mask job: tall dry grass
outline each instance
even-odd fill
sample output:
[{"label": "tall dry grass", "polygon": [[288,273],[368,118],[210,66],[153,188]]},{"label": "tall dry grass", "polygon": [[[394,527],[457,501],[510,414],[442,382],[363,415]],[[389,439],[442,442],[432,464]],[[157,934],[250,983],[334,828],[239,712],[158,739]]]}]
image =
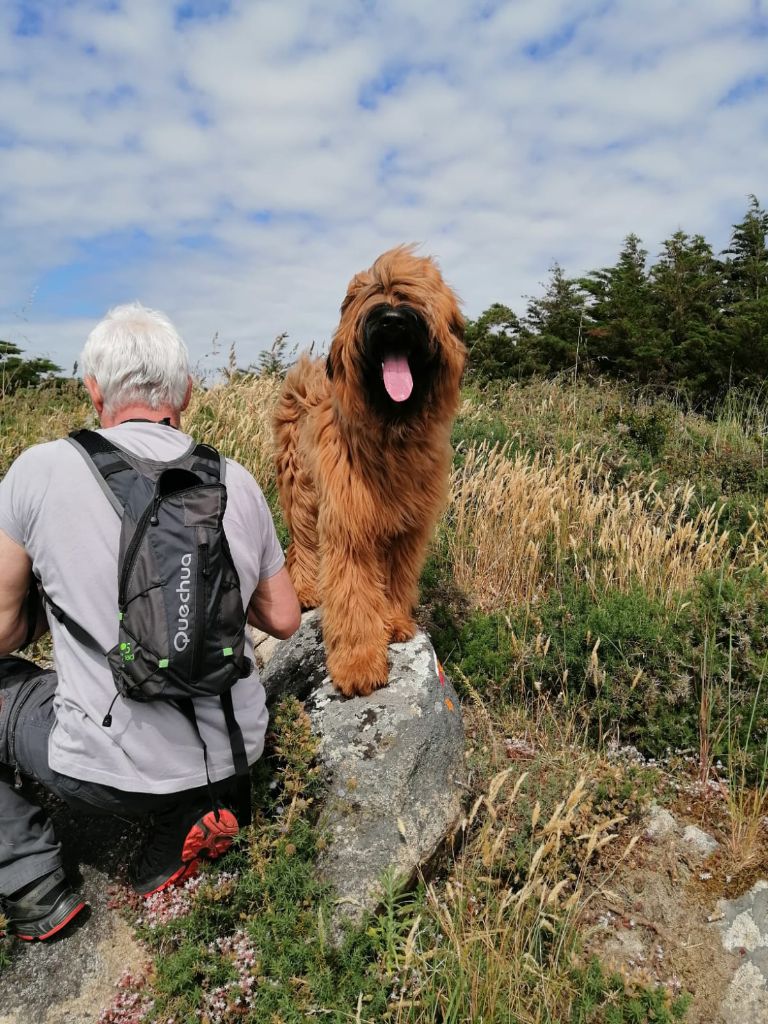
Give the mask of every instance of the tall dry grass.
[{"label": "tall dry grass", "polygon": [[[212,444],[226,455],[240,462],[251,471],[265,490],[274,485],[272,450],[271,416],[280,386],[279,378],[246,376],[206,389],[195,387],[189,408],[182,416],[182,428],[200,441]],[[60,389],[50,388],[31,389],[0,397],[0,473],[4,472],[15,458],[31,445],[63,437],[77,427],[99,425],[84,388],[73,382]]]},{"label": "tall dry grass", "polygon": [[[688,483],[662,496],[656,490],[652,478],[644,489],[621,482],[614,483],[600,456],[584,455],[579,448],[553,454],[514,453],[505,445],[469,447],[463,460],[452,472],[449,505],[445,521],[448,550],[456,582],[484,609],[534,604],[549,587],[557,584],[566,568],[595,588],[608,586],[625,590],[638,581],[649,595],[671,604],[693,584],[699,574],[719,566],[727,556],[729,537],[720,527],[715,504],[693,513],[694,488]],[[747,557],[763,557],[758,551]]]},{"label": "tall dry grass", "polygon": [[52,387],[43,387],[39,389],[26,389],[7,395],[0,396],[0,477],[6,472],[12,462],[27,448],[33,445],[66,436],[71,430],[81,426],[98,426],[85,390],[72,382],[59,389]]},{"label": "tall dry grass", "polygon": [[[452,876],[442,885],[431,883],[427,888],[429,919],[416,918],[404,942],[398,964],[401,986],[398,1000],[392,1007],[392,1019],[404,1024],[493,1020],[508,1020],[526,1024],[569,1019],[574,995],[573,959],[578,943],[579,919],[596,890],[585,882],[595,855],[616,838],[623,816],[585,822],[582,812],[589,799],[585,776],[581,776],[545,819],[537,800],[530,812],[530,853],[521,878],[510,876],[506,862],[511,838],[520,826],[520,810],[515,806],[528,776],[513,765],[496,774],[474,803],[462,826],[468,842]],[[631,838],[621,857],[629,855],[637,840]]]},{"label": "tall dry grass", "polygon": [[273,376],[247,376],[206,390],[196,388],[182,422],[183,428],[201,442],[212,444],[225,455],[238,461],[252,473],[265,491],[271,489],[275,482],[271,417],[281,384],[280,378]]}]

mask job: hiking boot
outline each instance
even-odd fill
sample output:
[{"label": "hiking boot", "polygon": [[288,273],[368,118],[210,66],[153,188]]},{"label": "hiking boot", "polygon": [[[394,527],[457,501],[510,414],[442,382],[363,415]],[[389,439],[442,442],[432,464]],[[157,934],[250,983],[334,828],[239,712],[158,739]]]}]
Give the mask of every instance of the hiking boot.
[{"label": "hiking boot", "polygon": [[8,923],[8,932],[25,941],[43,941],[51,938],[62,929],[87,906],[71,889],[63,870],[58,868],[8,897],[3,898],[4,913]]},{"label": "hiking boot", "polygon": [[179,885],[198,872],[200,858],[216,859],[229,849],[240,827],[233,811],[223,808],[218,811],[218,819],[215,810],[208,810],[189,825],[189,814],[183,816],[179,814],[159,816],[155,819],[153,836],[146,843],[134,872],[132,882],[134,891],[145,897],[175,885]]}]

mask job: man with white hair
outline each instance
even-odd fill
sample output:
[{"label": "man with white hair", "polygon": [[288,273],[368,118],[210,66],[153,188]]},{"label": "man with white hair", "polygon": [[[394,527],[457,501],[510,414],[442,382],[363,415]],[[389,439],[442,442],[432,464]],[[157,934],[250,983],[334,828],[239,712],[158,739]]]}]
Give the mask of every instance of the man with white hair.
[{"label": "man with white hair", "polygon": [[[50,627],[38,595],[38,585],[49,607],[55,671],[47,671],[19,657],[0,657],[0,903],[10,931],[24,939],[48,939],[82,911],[84,904],[68,883],[51,823],[22,789],[23,780],[33,778],[73,807],[91,813],[113,813],[151,822],[150,836],[133,871],[133,887],[143,896],[180,882],[195,872],[201,857],[216,857],[227,850],[237,830],[233,744],[218,696],[195,697],[193,714],[186,718],[174,704],[160,699],[147,703],[116,699],[114,679],[104,653],[115,646],[119,604],[118,575],[121,522],[102,479],[75,445],[64,438],[27,449],[13,464],[0,484],[0,656],[22,649]],[[199,450],[180,428],[180,417],[191,397],[187,349],[167,317],[136,304],[114,308],[89,336],[81,357],[85,384],[101,423],[102,445],[134,468],[176,466]],[[254,478],[239,464],[227,458],[224,528],[247,622],[281,639],[298,629],[300,611],[264,496]],[[251,640],[246,629],[242,677],[231,688],[231,702],[249,765],[261,756],[267,720],[264,691],[254,666]]]}]

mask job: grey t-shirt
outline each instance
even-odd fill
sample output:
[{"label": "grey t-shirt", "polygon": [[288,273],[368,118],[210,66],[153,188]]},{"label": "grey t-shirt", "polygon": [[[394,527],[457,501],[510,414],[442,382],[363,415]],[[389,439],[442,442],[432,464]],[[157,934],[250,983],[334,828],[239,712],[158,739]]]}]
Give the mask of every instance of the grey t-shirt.
[{"label": "grey t-shirt", "polygon": [[[121,522],[80,453],[64,439],[31,447],[15,461],[0,484],[0,529],[26,550],[51,600],[90,632],[105,650],[116,643],[117,599],[117,558]],[[106,661],[84,647],[53,618],[49,616],[58,681],[55,699],[56,721],[49,742],[49,766],[63,774],[133,792],[168,793],[206,785],[202,748],[190,725],[175,707],[162,702],[140,703],[118,698],[113,707],[111,729],[101,723],[116,692]],[[267,504],[255,479],[240,464],[227,459],[226,480],[228,500],[223,523],[239,578],[244,605],[248,603],[258,583],[279,571],[284,560]],[[182,455],[192,442],[190,436],[163,424],[130,422],[99,432],[127,451],[159,461],[171,461]],[[250,677],[237,682],[232,691],[234,709],[244,737],[250,764],[261,755],[267,722],[264,691],[255,668]],[[229,740],[219,700],[211,697],[196,699],[195,706],[200,732],[208,747],[209,772],[213,782],[234,774]],[[252,643],[247,629],[245,655],[253,660]]]}]

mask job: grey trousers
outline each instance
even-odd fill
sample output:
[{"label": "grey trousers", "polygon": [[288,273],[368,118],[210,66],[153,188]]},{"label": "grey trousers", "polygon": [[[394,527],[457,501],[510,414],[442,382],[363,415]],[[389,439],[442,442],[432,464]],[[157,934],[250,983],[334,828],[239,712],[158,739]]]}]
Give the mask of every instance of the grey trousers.
[{"label": "grey trousers", "polygon": [[[174,818],[187,810],[210,809],[210,795],[206,787],[164,795],[127,792],[92,782],[78,780],[52,770],[48,763],[48,739],[55,720],[53,702],[57,681],[55,672],[44,670],[30,662],[17,657],[0,657],[0,896],[6,896],[61,866],[61,847],[54,834],[53,826],[44,811],[29,799],[24,786],[24,780],[33,779],[67,803],[73,811],[89,814],[110,814],[139,821],[149,816]],[[226,801],[232,782],[225,780],[214,785],[215,794]]]}]

